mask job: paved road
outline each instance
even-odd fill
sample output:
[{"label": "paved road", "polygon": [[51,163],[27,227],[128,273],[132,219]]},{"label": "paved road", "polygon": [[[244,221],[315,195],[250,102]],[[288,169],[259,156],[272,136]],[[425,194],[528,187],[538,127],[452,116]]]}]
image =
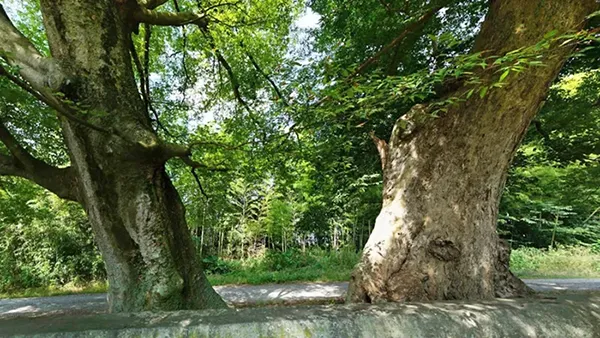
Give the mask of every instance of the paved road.
[{"label": "paved road", "polygon": [[[231,305],[242,306],[251,304],[278,303],[290,303],[306,301],[323,302],[338,300],[342,298],[347,288],[347,283],[311,283],[289,284],[274,284],[254,286],[243,285],[239,286],[225,286],[215,287],[216,291]],[[78,295],[32,298],[8,299],[0,299],[0,317],[22,316],[77,313],[102,313],[107,311],[106,294],[83,294]],[[525,280],[528,285],[537,291],[570,290],[576,291],[595,290],[600,291],[600,279],[533,279]]]}]

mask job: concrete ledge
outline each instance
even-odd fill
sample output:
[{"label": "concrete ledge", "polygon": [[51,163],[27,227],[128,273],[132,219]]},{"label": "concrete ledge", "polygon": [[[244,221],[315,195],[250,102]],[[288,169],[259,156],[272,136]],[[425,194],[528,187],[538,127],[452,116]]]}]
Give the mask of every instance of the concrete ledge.
[{"label": "concrete ledge", "polygon": [[347,305],[280,307],[233,310],[199,311],[183,311],[168,313],[111,314],[75,316],[48,316],[36,318],[8,318],[0,320],[0,336],[21,337],[177,337],[336,337],[474,337],[600,337],[600,297],[570,296],[559,299],[501,300],[472,303],[429,303],[413,304]]}]

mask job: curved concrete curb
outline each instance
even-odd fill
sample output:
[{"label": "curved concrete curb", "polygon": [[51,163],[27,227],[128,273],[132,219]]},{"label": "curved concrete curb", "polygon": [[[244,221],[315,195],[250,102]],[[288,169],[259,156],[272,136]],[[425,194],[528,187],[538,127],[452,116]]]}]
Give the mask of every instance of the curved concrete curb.
[{"label": "curved concrete curb", "polygon": [[549,300],[532,299],[526,300],[500,300],[472,303],[443,303],[309,306],[282,308],[277,307],[235,310],[183,311],[168,313],[108,314],[97,315],[0,319],[0,336],[67,337],[270,337],[420,337],[579,337],[600,337],[600,297],[570,296],[561,299]]}]

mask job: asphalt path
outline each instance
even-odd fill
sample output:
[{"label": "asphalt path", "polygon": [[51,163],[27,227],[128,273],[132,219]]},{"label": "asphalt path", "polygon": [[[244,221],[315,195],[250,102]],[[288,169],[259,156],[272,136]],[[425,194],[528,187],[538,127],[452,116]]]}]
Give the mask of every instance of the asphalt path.
[{"label": "asphalt path", "polygon": [[[220,286],[214,288],[231,306],[245,306],[265,304],[287,303],[291,304],[307,302],[322,303],[330,301],[338,301],[343,298],[347,288],[347,282],[338,283],[312,283]],[[80,294],[64,296],[9,299],[0,299],[0,317],[38,316],[60,314],[78,314],[103,313],[107,311],[106,294]],[[600,279],[529,279],[524,281],[536,291],[600,291]]]}]

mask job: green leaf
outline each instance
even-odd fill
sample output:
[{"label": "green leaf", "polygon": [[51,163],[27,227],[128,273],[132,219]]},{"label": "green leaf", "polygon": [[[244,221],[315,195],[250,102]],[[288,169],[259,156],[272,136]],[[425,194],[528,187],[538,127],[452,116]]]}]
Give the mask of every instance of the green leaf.
[{"label": "green leaf", "polygon": [[544,35],[544,39],[548,39],[554,37],[558,32],[558,30],[554,29],[556,30],[553,30],[549,32],[548,32]]},{"label": "green leaf", "polygon": [[499,81],[501,82],[509,75],[510,71],[510,69],[508,69],[500,76]]},{"label": "green leaf", "polygon": [[600,16],[600,10],[595,12],[594,12],[586,17],[586,19],[588,19],[598,16]]},{"label": "green leaf", "polygon": [[473,94],[475,89],[473,88],[467,92],[466,98],[469,99],[472,95]]},{"label": "green leaf", "polygon": [[480,98],[483,98],[486,94],[489,88],[487,87],[482,87],[479,94],[480,94]]}]

